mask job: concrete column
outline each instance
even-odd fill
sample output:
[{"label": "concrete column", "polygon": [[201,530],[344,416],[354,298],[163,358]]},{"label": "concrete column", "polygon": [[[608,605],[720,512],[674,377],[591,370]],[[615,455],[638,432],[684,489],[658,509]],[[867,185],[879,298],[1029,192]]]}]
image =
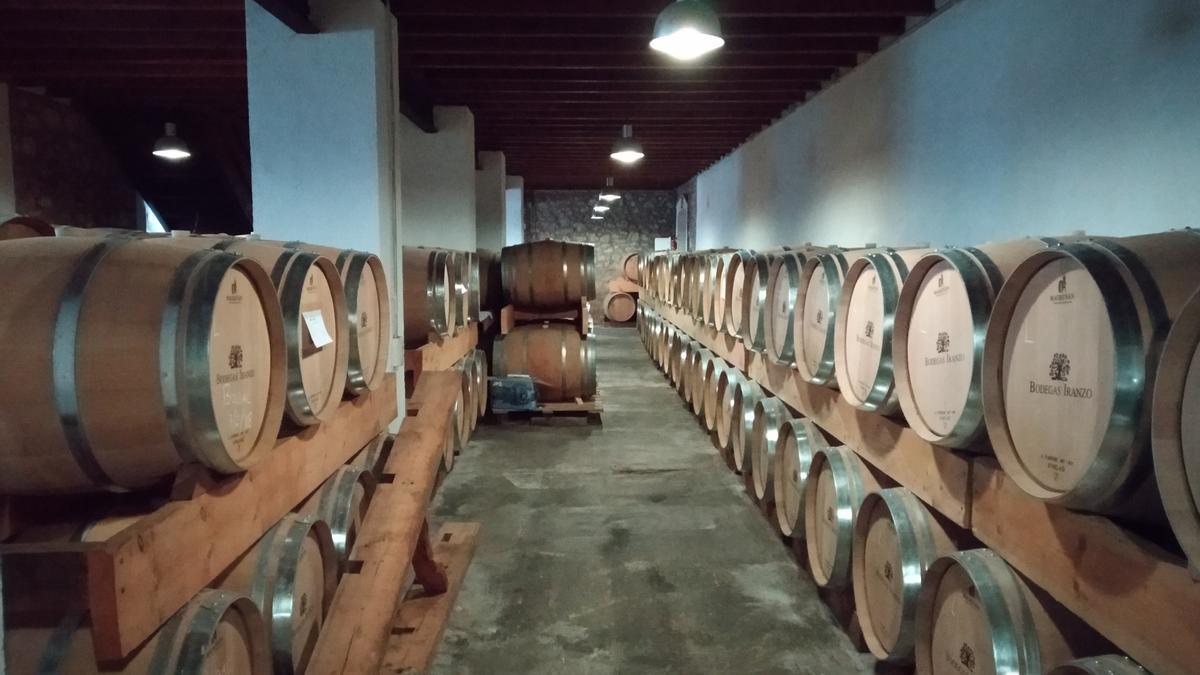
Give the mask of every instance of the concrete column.
[{"label": "concrete column", "polygon": [[10,111],[7,85],[0,83],[0,223],[16,214],[15,185],[13,169],[13,154],[10,121]]},{"label": "concrete column", "polygon": [[523,243],[524,239],[524,218],[523,214],[524,186],[523,178],[518,176],[507,176],[505,194],[505,246]]},{"label": "concrete column", "polygon": [[[254,231],[267,239],[296,240],[378,253],[388,273],[393,313],[392,367],[402,364],[403,351],[399,234],[399,168],[397,160],[396,21],[379,0],[311,0],[311,19],[322,31],[315,35],[297,35],[251,0],[245,2]],[[403,377],[397,379],[403,401]]]},{"label": "concrete column", "polygon": [[505,245],[506,215],[505,192],[506,188],[505,157],[502,152],[478,152],[478,168],[476,172],[476,248],[498,251]]},{"label": "concrete column", "polygon": [[406,119],[401,120],[400,151],[402,167],[401,197],[404,204],[402,242],[404,246],[427,246],[463,250],[476,250],[476,191],[474,136],[474,116],[466,107],[434,107],[435,133],[426,133]]}]

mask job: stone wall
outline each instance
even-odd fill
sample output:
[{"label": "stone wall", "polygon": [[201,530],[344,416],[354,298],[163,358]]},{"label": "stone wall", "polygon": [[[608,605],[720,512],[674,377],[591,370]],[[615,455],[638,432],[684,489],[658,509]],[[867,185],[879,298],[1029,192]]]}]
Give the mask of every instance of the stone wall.
[{"label": "stone wall", "polygon": [[109,148],[82,113],[69,105],[38,94],[18,89],[9,89],[14,188],[17,213],[36,216],[55,224],[88,227],[138,228],[137,195]]},{"label": "stone wall", "polygon": [[598,295],[606,294],[607,282],[620,275],[620,264],[629,252],[653,250],[655,237],[673,237],[675,226],[675,207],[676,193],[672,191],[621,191],[622,199],[614,202],[603,220],[590,220],[599,190],[526,190],[524,234],[526,242],[547,239],[592,243],[596,248],[596,278]]}]

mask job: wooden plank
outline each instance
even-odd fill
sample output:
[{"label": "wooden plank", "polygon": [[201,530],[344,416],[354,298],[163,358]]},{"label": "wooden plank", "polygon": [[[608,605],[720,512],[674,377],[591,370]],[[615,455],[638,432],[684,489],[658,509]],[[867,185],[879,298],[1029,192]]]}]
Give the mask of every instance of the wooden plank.
[{"label": "wooden plank", "polygon": [[[389,374],[380,390],[343,403],[333,420],[280,441],[262,462],[243,475],[220,480],[190,500],[169,503],[99,546],[74,544],[74,555],[86,559],[88,598],[97,657],[111,662],[125,657],[256,542],[274,524],[322,484],[337,469],[387,427],[397,414],[395,376]],[[0,548],[5,557],[52,552],[50,547],[14,544]]]},{"label": "wooden plank", "polygon": [[858,410],[844,400],[837,391],[805,382],[794,368],[775,364],[762,354],[745,349],[738,339],[709,327],[697,325],[691,318],[654,301],[653,306],[658,313],[704,344],[801,414],[812,419],[819,426],[880,470],[960,526],[969,528],[971,521],[970,487],[972,462],[970,457],[927,442],[900,421]]},{"label": "wooden plank", "polygon": [[308,671],[312,675],[376,675],[382,661],[393,618],[398,606],[438,474],[449,415],[459,384],[440,376],[426,379],[425,403],[416,415],[406,418],[402,424],[384,472],[395,476],[394,482],[378,485],[359,533],[352,559],[362,561],[360,572],[345,576],[336,591],[326,623],[315,647]]},{"label": "wooden plank", "polygon": [[1195,640],[1195,616],[1200,604],[1200,585],[1194,581],[1184,561],[1135,536],[1104,517],[1068,511],[1029,497],[1006,477],[992,458],[980,458],[974,463],[973,532],[981,541],[1150,671],[1159,675],[1194,673],[1200,660],[1200,641]]},{"label": "wooden plank", "polygon": [[440,530],[434,543],[434,559],[445,566],[448,583],[446,591],[439,594],[410,598],[402,602],[394,620],[381,673],[426,672],[431,666],[478,542],[480,531],[480,523],[446,523]]},{"label": "wooden plank", "polygon": [[478,324],[473,322],[464,329],[458,330],[454,336],[449,337],[441,336],[437,341],[427,343],[418,348],[405,350],[405,369],[419,373],[427,371],[447,370],[478,345]]}]

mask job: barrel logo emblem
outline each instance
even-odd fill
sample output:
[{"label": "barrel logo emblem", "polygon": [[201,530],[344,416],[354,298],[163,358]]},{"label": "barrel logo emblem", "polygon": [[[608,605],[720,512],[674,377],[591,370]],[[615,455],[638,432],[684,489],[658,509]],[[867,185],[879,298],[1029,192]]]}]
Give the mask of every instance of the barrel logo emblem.
[{"label": "barrel logo emblem", "polygon": [[232,282],[231,287],[231,294],[233,295],[237,295],[237,281],[235,278]]},{"label": "barrel logo emblem", "polygon": [[234,344],[231,348],[228,361],[230,369],[239,369],[243,367],[244,355],[243,350],[240,345]]},{"label": "barrel logo emblem", "polygon": [[1065,275],[1057,281],[1057,293],[1050,296],[1051,302],[1055,304],[1064,304],[1072,302],[1075,294],[1067,292],[1067,279]]},{"label": "barrel logo emblem", "polygon": [[364,329],[368,328],[369,324],[368,319],[368,312],[362,312],[360,319],[360,327]]},{"label": "barrel logo emblem", "polygon": [[823,323],[824,317],[823,311],[819,308],[816,312],[815,320],[817,325],[821,325]]},{"label": "barrel logo emblem", "polygon": [[948,332],[939,332],[936,343],[936,349],[937,353],[946,353],[949,351],[950,341]]},{"label": "barrel logo emblem", "polygon": [[975,668],[975,658],[973,650],[970,645],[963,643],[960,649],[959,657],[960,661],[968,670],[973,672]]},{"label": "barrel logo emblem", "polygon": [[864,336],[869,339],[873,338],[875,330],[874,321],[866,321],[864,328]]},{"label": "barrel logo emblem", "polygon": [[1060,278],[1058,282],[1058,293],[1065,293],[1067,284],[1066,281],[1066,277],[1065,275]]},{"label": "barrel logo emblem", "polygon": [[937,284],[938,288],[940,288],[944,287],[944,274],[939,274],[937,278]]},{"label": "barrel logo emblem", "polygon": [[883,575],[885,579],[889,582],[893,580],[893,574],[894,574],[892,565],[890,561],[885,561],[883,568]]},{"label": "barrel logo emblem", "polygon": [[1070,373],[1070,362],[1068,356],[1063,353],[1055,353],[1052,358],[1049,368],[1049,376],[1051,380],[1066,382]]}]

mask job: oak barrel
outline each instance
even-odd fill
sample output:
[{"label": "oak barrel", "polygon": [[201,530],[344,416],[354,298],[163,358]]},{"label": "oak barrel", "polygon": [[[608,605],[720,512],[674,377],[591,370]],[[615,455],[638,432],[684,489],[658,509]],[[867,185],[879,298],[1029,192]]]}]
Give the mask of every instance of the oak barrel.
[{"label": "oak barrel", "polygon": [[[808,258],[802,267],[795,301],[792,333],[795,364],[802,378],[810,383],[836,388],[834,343],[836,316],[842,292],[843,280],[851,262],[862,254],[838,249],[831,249]],[[771,329],[773,334],[781,329],[777,326]]]},{"label": "oak barrel", "polygon": [[742,424],[740,420],[735,418],[734,402],[735,402],[734,390],[745,382],[745,377],[737,367],[727,366],[720,371],[714,408],[716,438],[718,446],[724,455],[731,452],[734,429]]},{"label": "oak barrel", "polygon": [[720,403],[719,392],[721,375],[729,366],[721,357],[715,356],[707,365],[703,376],[704,380],[703,402],[700,416],[706,430],[715,433],[717,425],[717,419],[720,412]]},{"label": "oak barrel", "polygon": [[1126,656],[1120,655],[1103,655],[1077,659],[1058,666],[1049,671],[1048,675],[1148,675],[1147,671],[1134,661]]},{"label": "oak barrel", "polygon": [[462,391],[460,388],[447,414],[445,432],[442,449],[442,468],[446,473],[453,469],[456,457],[463,450],[463,439],[460,432],[461,426],[461,419],[465,412],[465,402]]},{"label": "oak barrel", "polygon": [[1200,564],[1200,481],[1200,292],[1196,292],[1186,304],[1174,322],[1163,348],[1153,395],[1152,433],[1154,466],[1158,488],[1170,523],[1180,545],[1194,567]]},{"label": "oak barrel", "polygon": [[1152,405],[1147,393],[1154,392],[1159,359],[1167,329],[1198,285],[1194,266],[1200,257],[1200,236],[1189,230],[1117,239],[1091,239],[1068,243],[1035,253],[1018,265],[997,296],[985,340],[982,381],[987,432],[1003,469],[1021,489],[1037,498],[1074,508],[1135,518],[1154,518],[1156,497],[1151,479],[1150,421]]},{"label": "oak barrel", "polygon": [[631,282],[640,284],[641,280],[639,272],[642,259],[642,254],[635,252],[624,255],[620,267],[623,278]]},{"label": "oak barrel", "polygon": [[758,403],[768,395],[755,381],[747,379],[733,392],[732,413],[741,422],[732,428],[731,468],[742,475],[751,471],[751,447]]},{"label": "oak barrel", "polygon": [[84,608],[68,609],[58,617],[44,617],[35,622],[7,622],[4,635],[7,673],[52,673],[68,675],[210,675],[214,673],[248,675],[273,675],[267,628],[255,604],[246,596],[221,590],[203,590],[178,612],[123,664],[101,668],[96,662],[90,627],[86,623]]},{"label": "oak barrel", "polygon": [[40,237],[6,242],[0,250],[0,283],[11,299],[0,304],[0,345],[0,381],[22,384],[0,389],[0,493],[29,494],[144,487],[172,474],[182,463],[197,462],[222,473],[244,472],[274,445],[283,413],[286,376],[283,320],[272,283],[259,262],[220,251],[191,251],[141,240]]},{"label": "oak barrel", "polygon": [[501,252],[503,286],[507,301],[519,309],[558,311],[577,309],[583,300],[596,297],[594,247],[588,244],[544,240],[506,247]]},{"label": "oak barrel", "polygon": [[16,216],[0,223],[0,241],[37,237],[46,237],[55,236],[55,231],[52,225],[39,218],[26,216]]},{"label": "oak barrel", "polygon": [[800,539],[804,538],[804,488],[808,478],[813,456],[816,452],[829,447],[824,435],[809,418],[791,418],[783,421],[779,427],[779,436],[776,442],[773,492],[776,505],[776,519],[780,532],[786,537]]},{"label": "oak barrel", "polygon": [[804,490],[804,518],[809,566],[815,582],[821,587],[844,588],[851,583],[851,559],[854,521],[867,494],[880,488],[875,475],[853,451],[843,446],[824,448],[814,454]]},{"label": "oak barrel", "polygon": [[301,674],[306,670],[338,582],[338,560],[328,525],[318,518],[287,515],[268,531],[258,543],[233,566],[217,583],[220,588],[249,596],[260,610],[267,629],[274,672],[283,675]]},{"label": "oak barrel", "polygon": [[380,388],[386,375],[391,338],[391,304],[388,282],[382,262],[378,256],[368,252],[320,246],[299,242],[287,242],[286,246],[323,255],[333,261],[341,279],[345,297],[348,333],[348,358],[346,378],[346,392],[353,396]]},{"label": "oak barrel", "polygon": [[[764,352],[776,363],[790,365],[796,363],[796,332],[799,324],[796,319],[799,295],[804,292],[805,266],[809,258],[828,249],[813,247],[805,247],[797,250],[782,250],[771,255],[760,293],[763,299],[759,322],[761,330],[754,341],[760,345],[759,350]],[[814,270],[820,280],[823,273]]]},{"label": "oak barrel", "polygon": [[593,342],[583,338],[575,328],[567,324],[546,323],[539,325],[523,325],[514,327],[507,335],[495,339],[493,358],[493,372],[501,377],[513,374],[526,374],[532,376],[540,402],[572,401],[576,398],[591,399],[596,393],[596,366]]},{"label": "oak barrel", "polygon": [[702,402],[694,400],[694,395],[698,389],[696,383],[701,360],[706,355],[711,359],[711,352],[700,343],[695,341],[687,357],[687,362],[683,365],[685,372],[682,394],[685,401],[694,413],[698,411]]},{"label": "oak barrel", "polygon": [[614,292],[608,294],[603,301],[604,315],[609,321],[619,323],[624,323],[632,320],[637,306],[637,302],[631,294],[623,292]]},{"label": "oak barrel", "polygon": [[775,503],[774,485],[775,483],[774,472],[776,462],[775,458],[780,428],[784,423],[793,417],[783,400],[776,397],[765,397],[756,404],[749,442],[749,451],[753,492],[754,496],[760,503],[766,504]]},{"label": "oak barrel", "polygon": [[476,368],[474,361],[476,352],[470,351],[454,366],[460,375],[462,392],[464,400],[463,414],[460,419],[460,436],[464,445],[468,442],[475,428],[478,417],[476,413],[479,406],[478,397],[479,393]]},{"label": "oak barrel", "polygon": [[[296,510],[301,516],[310,516],[326,524],[329,530],[339,570],[344,573],[377,483],[374,473],[368,468],[357,466],[344,466],[327,479],[319,489]],[[381,436],[377,447],[382,448],[382,439],[387,436]]]},{"label": "oak barrel", "polygon": [[705,402],[710,377],[716,365],[721,358],[707,348],[699,352],[694,362],[693,372],[691,378],[691,390],[690,398],[692,411],[703,420]]},{"label": "oak barrel", "polygon": [[247,238],[212,236],[184,236],[152,240],[157,244],[195,249],[212,248],[255,259],[268,271],[276,290],[282,312],[287,358],[286,412],[290,420],[299,426],[311,426],[330,419],[336,412],[346,386],[349,352],[349,318],[341,276],[333,261],[321,254],[288,247],[284,244]]},{"label": "oak barrel", "polygon": [[895,313],[901,287],[911,266],[928,252],[922,249],[874,249],[851,263],[846,273],[835,321],[834,353],[835,357],[835,375],[843,398],[858,409],[888,415],[900,410],[895,386],[892,337]]},{"label": "oak barrel", "polygon": [[982,401],[982,358],[985,332],[994,300],[1004,281],[1024,258],[1059,240],[1031,238],[967,248],[944,248],[929,253],[914,264],[902,288],[896,310],[892,352],[895,370],[896,392],[905,418],[917,434],[930,442],[949,447],[986,449]]},{"label": "oak barrel", "polygon": [[878,660],[900,664],[912,663],[915,648],[917,604],[925,571],[940,557],[955,552],[956,548],[943,526],[916,496],[904,488],[890,488],[871,493],[865,497],[853,527],[852,577],[856,609],[865,643]]},{"label": "oak barrel", "polygon": [[482,249],[477,249],[476,254],[479,281],[478,286],[479,305],[481,310],[491,311],[496,316],[504,303],[503,287],[499,252]]},{"label": "oak barrel", "polygon": [[402,258],[402,270],[404,329],[405,342],[409,345],[419,345],[425,343],[431,335],[451,335],[454,329],[455,319],[454,273],[448,252],[436,249],[404,247]]},{"label": "oak barrel", "polygon": [[477,426],[478,418],[486,414],[489,400],[488,371],[487,355],[481,348],[473,351],[473,360],[477,408],[475,412],[476,420],[472,424],[472,430]]},{"label": "oak barrel", "polygon": [[925,575],[917,605],[915,663],[917,672],[938,675],[957,675],[964,672],[987,673],[1046,673],[1055,665],[1070,661],[1078,652],[1097,647],[1099,642],[1074,619],[1068,616],[1044,593],[1036,592],[994,552],[986,549],[973,549],[943,556],[932,563]]},{"label": "oak barrel", "polygon": [[741,315],[736,324],[734,334],[743,340],[746,347],[754,351],[761,352],[765,351],[767,309],[768,305],[768,288],[770,273],[771,259],[769,255],[764,253],[753,253],[752,257],[742,263],[744,279],[742,286],[741,298],[739,302]]}]

